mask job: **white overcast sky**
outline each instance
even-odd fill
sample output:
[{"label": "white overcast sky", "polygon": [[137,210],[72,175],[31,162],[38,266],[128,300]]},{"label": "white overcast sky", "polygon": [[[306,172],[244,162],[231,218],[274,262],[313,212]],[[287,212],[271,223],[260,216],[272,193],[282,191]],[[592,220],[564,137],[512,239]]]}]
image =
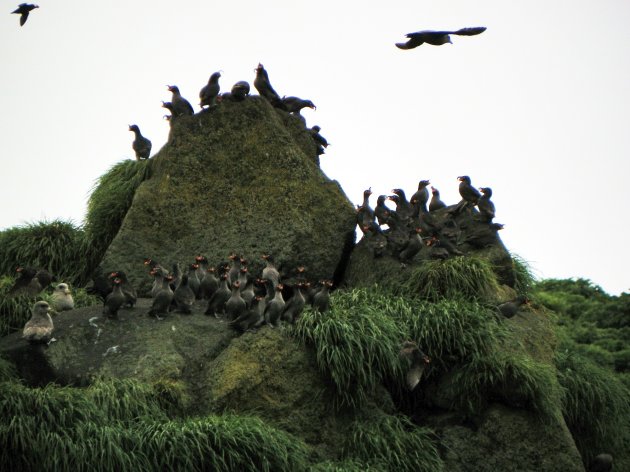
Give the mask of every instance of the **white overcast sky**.
[{"label": "white overcast sky", "polygon": [[[506,225],[501,235],[508,249],[530,262],[538,277],[586,277],[614,295],[630,288],[628,239],[630,131],[630,5],[627,0],[544,0],[318,1],[215,1],[111,0],[104,2],[42,0],[22,29],[12,11],[18,3],[1,0],[5,13],[0,15],[1,152],[0,185],[0,229],[58,218],[82,224],[87,198],[95,180],[115,163],[132,157],[130,124],[137,123],[157,153],[167,139],[168,127],[160,101],[170,99],[166,84],[176,84],[197,110],[198,92],[213,71],[222,70],[221,87],[226,92],[238,79],[253,82],[255,65],[262,61],[278,94],[312,99],[318,110],[303,112],[309,126],[319,124],[331,145],[320,161],[325,174],[339,181],[353,203],[360,203],[363,189],[371,186],[376,196],[399,186],[412,195],[420,179],[430,179],[448,204],[459,201],[457,176],[467,174],[476,186],[492,186],[498,221]],[[406,33],[426,29],[456,29],[467,26],[486,26],[488,31],[476,37],[452,37],[454,44],[403,51],[394,46]]]}]

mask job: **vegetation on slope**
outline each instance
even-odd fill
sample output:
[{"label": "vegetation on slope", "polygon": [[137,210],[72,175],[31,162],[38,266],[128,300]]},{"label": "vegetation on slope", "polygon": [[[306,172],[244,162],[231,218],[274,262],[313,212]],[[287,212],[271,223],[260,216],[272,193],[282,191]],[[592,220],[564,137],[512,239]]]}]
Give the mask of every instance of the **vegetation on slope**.
[{"label": "vegetation on slope", "polygon": [[133,381],[98,381],[86,389],[50,385],[44,388],[29,388],[14,382],[0,382],[0,413],[3,418],[12,420],[0,423],[0,469],[5,470],[65,469],[90,470],[127,470],[150,471],[156,470],[269,471],[307,470],[307,448],[300,440],[265,424],[256,418],[227,415],[199,418],[169,419],[165,410],[161,407],[158,395],[153,388]]},{"label": "vegetation on slope", "polygon": [[85,256],[83,250],[83,231],[71,223],[58,220],[49,222],[41,222],[10,228],[0,232],[0,273],[9,276],[15,276],[17,266],[32,266],[36,268],[45,268],[59,279],[73,284],[79,281],[85,265]]},{"label": "vegetation on slope", "polygon": [[565,420],[571,431],[585,463],[589,463],[594,456],[603,452],[611,452],[615,459],[615,469],[630,470],[630,457],[626,446],[630,441],[630,384],[628,371],[630,364],[630,294],[624,293],[619,296],[608,295],[599,287],[586,279],[568,280],[548,279],[535,284],[531,293],[537,302],[553,312],[560,341],[556,355],[558,378],[564,390],[562,407]]},{"label": "vegetation on slope", "polygon": [[118,232],[125,216],[130,207],[136,191],[140,184],[150,176],[152,160],[137,161],[125,160],[116,164],[97,180],[88,202],[87,214],[85,220],[85,241],[89,257],[87,264],[92,269],[99,263],[108,247]]}]

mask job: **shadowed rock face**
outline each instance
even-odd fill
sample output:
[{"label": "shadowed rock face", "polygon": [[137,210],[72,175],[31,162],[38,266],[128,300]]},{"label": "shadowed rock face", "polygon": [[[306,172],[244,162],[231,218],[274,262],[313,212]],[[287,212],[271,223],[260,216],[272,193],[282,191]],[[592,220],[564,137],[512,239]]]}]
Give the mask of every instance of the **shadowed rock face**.
[{"label": "shadowed rock face", "polygon": [[260,97],[249,97],[241,102],[224,101],[220,106],[189,117],[185,116],[173,120],[168,142],[151,161],[151,177],[139,187],[118,234],[108,249],[101,265],[108,269],[124,270],[135,287],[146,293],[151,282],[142,261],[149,256],[169,268],[173,262],[192,263],[196,254],[205,254],[211,264],[217,264],[233,251],[246,257],[254,274],[262,267],[261,253],[273,254],[277,266],[286,276],[300,264],[307,267],[308,277],[313,279],[339,277],[340,264],[354,242],[354,213],[352,205],[336,181],[329,180],[319,168],[315,143],[306,129],[303,119],[274,109]]}]

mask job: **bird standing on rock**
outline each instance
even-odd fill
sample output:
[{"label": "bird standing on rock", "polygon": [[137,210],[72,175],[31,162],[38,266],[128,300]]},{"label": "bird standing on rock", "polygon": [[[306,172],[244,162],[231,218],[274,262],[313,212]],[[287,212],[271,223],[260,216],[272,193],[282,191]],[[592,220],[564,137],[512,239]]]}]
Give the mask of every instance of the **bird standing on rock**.
[{"label": "bird standing on rock", "polygon": [[465,203],[469,203],[476,206],[478,202],[481,197],[481,193],[476,189],[472,186],[470,176],[459,176],[458,179],[460,182],[459,187],[459,191],[460,195]]},{"label": "bird standing on rock", "polygon": [[254,86],[261,96],[271,103],[272,106],[280,108],[283,108],[282,100],[275,90],[273,88],[270,83],[269,79],[268,74],[263,65],[259,63],[256,69],[256,77],[254,81]]},{"label": "bird standing on rock", "polygon": [[52,306],[54,310],[58,312],[70,310],[74,309],[74,301],[67,283],[59,283],[55,288],[52,295]]},{"label": "bird standing on rock", "polygon": [[419,383],[423,373],[427,366],[430,362],[430,358],[420,350],[416,343],[411,341],[405,341],[399,354],[410,362],[410,366],[406,376],[406,380],[407,386],[410,391],[413,391]]},{"label": "bird standing on rock", "polygon": [[432,196],[429,205],[429,212],[433,212],[446,207],[446,205],[440,198],[440,194],[438,189],[432,186],[431,185],[431,190]]},{"label": "bird standing on rock", "polygon": [[40,7],[37,5],[33,4],[21,3],[16,10],[11,13],[16,14],[20,14],[20,26],[23,26],[26,22],[31,11]]},{"label": "bird standing on rock", "polygon": [[[190,103],[186,99],[182,97],[180,92],[177,86],[173,85],[171,86],[167,86],[169,91],[172,93],[171,105],[172,107],[172,119],[177,118],[181,116],[187,115],[189,116],[194,114],[194,110]],[[162,104],[166,108],[165,103]]]},{"label": "bird standing on rock", "polygon": [[174,293],[170,285],[173,279],[171,275],[162,278],[162,285],[161,290],[157,293],[153,299],[153,303],[147,315],[151,315],[161,321],[160,314],[167,314],[173,301]]},{"label": "bird standing on rock", "polygon": [[265,261],[265,266],[262,271],[262,279],[271,281],[274,291],[280,280],[280,274],[275,265],[273,261],[273,257],[269,254],[264,254],[260,257]]},{"label": "bird standing on rock", "polygon": [[200,105],[202,108],[206,107],[212,107],[215,103],[215,101],[220,91],[219,79],[221,76],[220,72],[214,72],[210,77],[207,84],[201,89],[199,94],[200,100]]},{"label": "bird standing on rock", "polygon": [[278,323],[283,310],[285,306],[285,302],[282,294],[283,284],[278,284],[275,288],[275,294],[274,298],[270,300],[267,304],[265,308],[264,314],[265,322],[272,327],[277,326]]},{"label": "bird standing on rock", "polygon": [[429,199],[429,193],[427,187],[431,182],[428,180],[421,180],[418,185],[418,189],[412,196],[410,200],[413,210],[413,216],[416,217],[421,213],[427,213],[427,203]]},{"label": "bird standing on rock", "polygon": [[282,320],[287,322],[292,323],[299,317],[303,310],[306,303],[303,291],[304,283],[298,283],[295,287],[294,293],[292,297],[287,301],[283,309],[281,317]]},{"label": "bird standing on rock", "polygon": [[481,214],[482,219],[487,223],[491,223],[495,215],[495,207],[493,203],[490,199],[492,196],[492,189],[488,187],[484,187],[479,189],[481,191],[482,195],[478,201],[477,206]]},{"label": "bird standing on rock", "polygon": [[132,144],[132,147],[135,153],[137,160],[141,160],[149,158],[152,146],[151,141],[142,135],[138,126],[134,124],[129,126],[129,131],[134,132],[135,138]]},{"label": "bird standing on rock", "polygon": [[121,283],[122,285],[122,281],[118,278],[114,278],[113,283],[113,290],[105,299],[102,313],[109,319],[117,319],[118,315],[118,310],[122,307],[126,300],[125,294],[123,293]]},{"label": "bird standing on rock", "polygon": [[26,323],[23,329],[22,337],[31,343],[49,343],[52,338],[52,333],[54,329],[53,321],[49,314],[50,308],[49,304],[44,301],[37,301],[34,305],[31,311],[31,318]]},{"label": "bird standing on rock", "polygon": [[488,28],[484,27],[469,27],[453,31],[441,31],[425,30],[407,34],[408,41],[405,43],[396,43],[396,46],[401,49],[406,50],[415,48],[425,43],[437,46],[452,42],[449,34],[468,36],[478,35],[484,32]]},{"label": "bird standing on rock", "polygon": [[205,312],[206,315],[214,315],[217,319],[219,316],[219,314],[223,314],[225,309],[225,304],[231,296],[231,291],[228,286],[229,280],[229,275],[225,273],[221,275],[221,281],[219,287],[215,292],[210,300],[209,300],[207,308]]},{"label": "bird standing on rock", "polygon": [[126,273],[122,271],[117,271],[110,274],[110,278],[117,278],[121,281],[120,285],[122,291],[125,296],[125,303],[128,307],[132,307],[136,304],[137,298],[137,293],[135,289],[131,284],[128,279]]},{"label": "bird standing on rock", "polygon": [[247,309],[247,305],[245,301],[241,295],[241,282],[238,280],[232,284],[232,289],[230,298],[226,301],[225,306],[225,312],[228,320],[232,321],[240,317]]},{"label": "bird standing on rock", "polygon": [[320,126],[315,125],[308,130],[317,145],[317,155],[325,154],[325,148],[327,148],[329,144],[325,138],[320,134],[321,128]]},{"label": "bird standing on rock", "polygon": [[250,91],[250,86],[248,82],[244,81],[239,81],[232,86],[231,93],[231,98],[237,101],[241,101],[245,99],[249,95]]},{"label": "bird standing on rock", "polygon": [[321,313],[325,312],[329,309],[330,303],[330,295],[329,291],[333,284],[331,280],[325,280],[321,282],[323,287],[313,296],[313,306],[317,311]]},{"label": "bird standing on rock", "polygon": [[283,107],[287,112],[296,114],[300,113],[301,109],[306,108],[316,109],[316,107],[312,101],[308,100],[302,99],[298,97],[291,96],[287,97],[286,96],[282,98],[282,103]]},{"label": "bird standing on rock", "polygon": [[190,286],[189,281],[189,274],[184,274],[179,285],[175,290],[173,294],[173,298],[177,307],[178,311],[185,314],[190,314],[195,300],[195,294]]}]

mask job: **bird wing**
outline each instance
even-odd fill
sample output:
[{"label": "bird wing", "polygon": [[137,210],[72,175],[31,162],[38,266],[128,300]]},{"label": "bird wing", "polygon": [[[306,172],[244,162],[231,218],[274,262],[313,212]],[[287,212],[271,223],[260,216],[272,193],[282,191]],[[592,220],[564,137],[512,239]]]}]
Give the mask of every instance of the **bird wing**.
[{"label": "bird wing", "polygon": [[477,35],[482,33],[488,28],[484,27],[465,27],[467,28],[458,29],[460,30],[450,32],[450,34],[469,36]]},{"label": "bird wing", "polygon": [[20,19],[20,26],[23,26],[26,22],[28,18],[29,14],[28,10],[27,12],[22,12]]}]

